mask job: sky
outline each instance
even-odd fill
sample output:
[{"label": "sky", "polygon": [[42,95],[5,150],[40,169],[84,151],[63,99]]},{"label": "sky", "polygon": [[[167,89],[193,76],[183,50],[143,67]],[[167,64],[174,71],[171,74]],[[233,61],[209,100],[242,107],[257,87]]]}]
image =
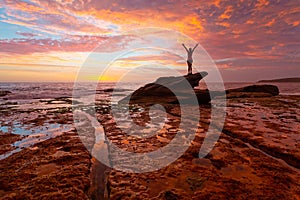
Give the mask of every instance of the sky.
[{"label": "sky", "polygon": [[[88,68],[105,70],[109,73],[103,74],[92,70],[93,75],[89,76],[86,80],[95,80],[116,81],[126,73],[126,69],[142,68],[146,66],[147,70],[135,70],[139,77],[145,77],[152,72],[157,75],[167,67],[174,69],[181,73],[186,73],[185,52],[180,43],[187,43],[191,47],[199,43],[194,56],[195,68],[209,70],[206,60],[212,58],[224,81],[229,82],[240,81],[251,82],[263,79],[269,79],[291,77],[300,77],[300,1],[294,0],[192,0],[188,1],[184,0],[69,0],[0,0],[0,82],[13,81],[74,81],[83,66]],[[156,32],[147,33],[149,27],[155,27]],[[120,52],[131,52],[116,59]],[[153,48],[147,50],[138,48],[148,46]],[[111,69],[106,67],[113,60]]]}]

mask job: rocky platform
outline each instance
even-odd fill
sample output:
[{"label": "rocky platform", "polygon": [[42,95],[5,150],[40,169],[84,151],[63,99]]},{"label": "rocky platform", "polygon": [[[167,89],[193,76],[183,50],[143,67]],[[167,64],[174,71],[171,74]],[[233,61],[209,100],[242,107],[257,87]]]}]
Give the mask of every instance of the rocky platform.
[{"label": "rocky platform", "polygon": [[[211,106],[204,104],[199,106],[191,105],[185,105],[192,110],[199,109],[200,115],[198,127],[193,130],[186,130],[195,132],[195,138],[188,149],[178,160],[163,168],[153,172],[138,174],[124,172],[113,169],[109,170],[90,155],[78,136],[77,131],[72,125],[73,121],[71,101],[64,99],[22,105],[12,102],[8,102],[0,105],[1,128],[0,133],[0,148],[1,152],[0,169],[0,199],[123,199],[256,199],[300,199],[300,145],[299,137],[300,117],[300,96],[292,95],[270,95],[258,98],[250,95],[244,96],[240,94],[255,94],[250,86],[250,92],[238,90],[228,92],[234,97],[228,99],[226,111],[227,115],[223,129],[213,122],[210,116]],[[157,125],[163,124],[162,128],[151,138],[140,138],[127,135],[115,121],[108,102],[99,99],[96,103],[97,118],[105,130],[108,138],[119,147],[125,150],[138,153],[154,151],[166,145],[173,140],[179,128],[180,118],[180,108],[178,104],[166,104],[168,121],[159,121]],[[213,125],[214,132],[221,135],[211,152],[203,158],[198,158],[199,150],[206,135],[209,124]],[[141,135],[146,133],[152,128],[147,126],[149,119],[144,113],[139,110],[138,104],[132,112],[131,118],[123,118],[124,122],[133,121],[146,127],[140,130]],[[110,160],[114,167],[126,163],[127,158],[110,152]],[[44,139],[44,137],[54,125],[53,137]],[[95,130],[87,118],[87,127],[86,132]],[[29,141],[35,141],[31,144],[27,145]],[[64,130],[66,126],[70,128]],[[20,148],[20,144],[25,145]]]},{"label": "rocky platform", "polygon": [[202,72],[198,73],[184,76],[172,77],[162,77],[158,78],[155,82],[147,84],[144,86],[136,90],[130,95],[122,99],[119,103],[140,104],[161,104],[165,103],[174,104],[179,104],[179,101],[184,104],[193,104],[198,103],[193,101],[195,94],[199,104],[206,104],[216,97],[223,96],[227,93],[227,98],[255,97],[267,97],[274,96],[279,94],[279,90],[277,86],[271,85],[252,85],[241,88],[227,90],[225,91],[214,91],[195,89],[199,84],[200,81],[205,78],[208,74],[207,72]]}]

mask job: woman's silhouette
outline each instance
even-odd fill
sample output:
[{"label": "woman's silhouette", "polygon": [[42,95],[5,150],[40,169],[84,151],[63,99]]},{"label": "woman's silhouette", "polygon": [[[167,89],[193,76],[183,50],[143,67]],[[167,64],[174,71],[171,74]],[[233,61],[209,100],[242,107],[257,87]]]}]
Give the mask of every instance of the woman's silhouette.
[{"label": "woman's silhouette", "polygon": [[185,49],[187,52],[188,57],[187,61],[188,69],[188,75],[192,74],[192,66],[193,60],[192,55],[194,51],[198,45],[197,43],[193,49],[191,48],[187,49],[187,48],[183,43],[182,45]]}]

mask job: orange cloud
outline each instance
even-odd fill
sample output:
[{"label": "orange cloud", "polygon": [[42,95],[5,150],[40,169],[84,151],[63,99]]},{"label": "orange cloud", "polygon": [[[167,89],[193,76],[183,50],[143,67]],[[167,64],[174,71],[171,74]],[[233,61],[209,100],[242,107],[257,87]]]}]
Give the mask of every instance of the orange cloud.
[{"label": "orange cloud", "polygon": [[230,4],[230,6],[227,6],[226,9],[223,14],[218,17],[221,19],[230,19],[231,18],[231,14],[233,10],[233,8]]},{"label": "orange cloud", "polygon": [[267,0],[257,0],[259,1],[255,4],[255,8],[260,9],[261,9],[266,6],[269,5],[270,2]]},{"label": "orange cloud", "polygon": [[216,25],[217,25],[229,28],[230,27],[230,23],[226,22],[217,22]]},{"label": "orange cloud", "polygon": [[195,35],[199,38],[204,30],[204,25],[203,27],[202,21],[199,16],[193,13],[188,14],[182,13],[182,14],[169,11],[164,11],[163,13],[158,10],[149,10],[145,9],[142,13],[140,10],[135,10],[128,12],[115,11],[107,10],[98,10],[91,8],[90,10],[80,11],[77,12],[78,15],[83,16],[89,15],[93,16],[98,19],[109,21],[114,24],[121,26],[122,30],[125,31],[133,29],[137,27],[141,28],[144,27],[159,27],[173,29],[183,32],[189,35]]},{"label": "orange cloud", "polygon": [[272,19],[272,20],[265,24],[265,26],[270,27],[275,23],[275,19]]},{"label": "orange cloud", "polygon": [[53,34],[68,34],[96,35],[112,33],[110,29],[104,26],[97,26],[98,22],[91,20],[90,21],[84,18],[79,18],[72,11],[60,4],[55,1],[47,2],[46,0],[42,1],[37,1],[33,4],[17,0],[4,0],[6,4],[6,19],[0,20],[8,23],[26,26],[36,30]]},{"label": "orange cloud", "polygon": [[246,24],[254,24],[254,21],[249,19],[249,20],[246,21]]},{"label": "orange cloud", "polygon": [[28,3],[23,1],[7,1],[6,4],[7,2],[6,6],[9,6],[10,5],[14,7],[14,9],[21,10],[24,12],[28,12],[31,13],[36,12],[43,13],[44,10],[44,12],[46,11],[42,8],[33,4]]},{"label": "orange cloud", "polygon": [[214,0],[213,2],[213,6],[214,5],[219,8],[220,8],[220,6],[221,0]]}]

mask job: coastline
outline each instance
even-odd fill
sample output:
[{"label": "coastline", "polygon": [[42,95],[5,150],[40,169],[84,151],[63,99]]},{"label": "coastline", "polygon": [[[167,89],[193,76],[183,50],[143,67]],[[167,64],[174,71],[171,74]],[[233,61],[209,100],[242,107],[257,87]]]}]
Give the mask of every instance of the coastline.
[{"label": "coastline", "polygon": [[[35,103],[28,103],[32,105],[1,104],[2,123],[1,136],[7,138],[0,146],[2,152],[8,152],[18,147],[15,142],[29,142],[17,152],[0,161],[1,196],[5,199],[24,197],[36,199],[43,197],[59,198],[92,199],[99,199],[110,196],[111,199],[158,199],[175,198],[179,199],[202,198],[225,198],[229,199],[236,198],[299,198],[300,194],[298,181],[300,177],[299,167],[300,159],[299,145],[300,95],[279,95],[272,97],[250,98],[234,98],[228,100],[227,118],[219,140],[212,151],[204,158],[198,159],[198,153],[210,121],[210,109],[209,105],[200,106],[201,119],[194,140],[185,154],[176,161],[168,166],[155,172],[139,174],[127,173],[112,169],[106,167],[92,158],[80,140],[73,125],[73,118],[70,99],[65,98],[48,100],[40,107]],[[145,140],[135,140],[129,137],[124,139],[124,134],[120,132],[114,124],[110,111],[105,102],[99,101],[96,106],[100,113],[98,117],[103,124],[109,128],[108,137],[125,150],[139,152],[155,150],[167,144],[173,137],[176,132],[176,122],[179,115],[177,107],[171,108],[170,124],[163,129],[160,134],[145,146]],[[52,136],[43,141],[44,137],[39,131],[34,136],[10,134],[18,128],[22,128],[29,131],[40,130]],[[114,165],[118,165],[119,159],[112,154],[111,159]],[[146,119],[141,115],[136,115],[138,122],[142,122]],[[3,132],[4,127],[19,126]],[[48,132],[39,127],[48,127]],[[53,128],[52,124],[60,124]],[[35,140],[25,140],[29,137]],[[216,131],[220,131],[216,125]]]}]

